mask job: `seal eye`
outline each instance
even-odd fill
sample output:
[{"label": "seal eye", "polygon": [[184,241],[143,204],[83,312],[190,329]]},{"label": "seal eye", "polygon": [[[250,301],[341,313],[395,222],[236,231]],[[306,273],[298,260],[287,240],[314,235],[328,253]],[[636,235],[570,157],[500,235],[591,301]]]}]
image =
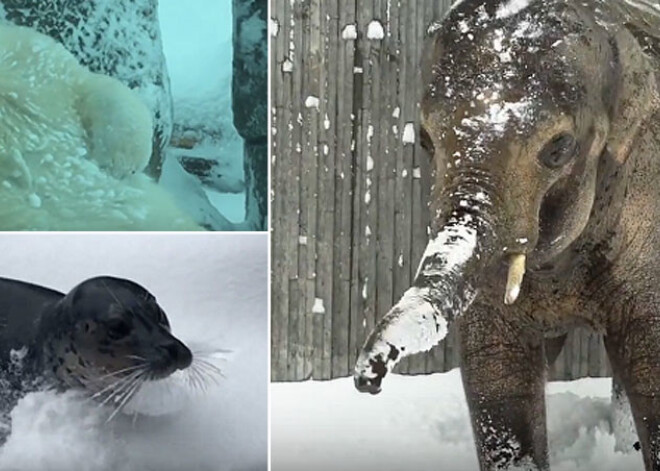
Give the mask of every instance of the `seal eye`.
[{"label": "seal eye", "polygon": [[107,322],[106,326],[108,338],[109,337],[114,340],[118,340],[125,337],[129,334],[130,330],[130,325],[123,320],[119,319],[114,319]]},{"label": "seal eye", "polygon": [[557,169],[567,164],[577,153],[579,147],[575,138],[571,135],[567,133],[562,133],[552,138],[543,148],[539,154],[538,158],[543,165],[552,169]]}]

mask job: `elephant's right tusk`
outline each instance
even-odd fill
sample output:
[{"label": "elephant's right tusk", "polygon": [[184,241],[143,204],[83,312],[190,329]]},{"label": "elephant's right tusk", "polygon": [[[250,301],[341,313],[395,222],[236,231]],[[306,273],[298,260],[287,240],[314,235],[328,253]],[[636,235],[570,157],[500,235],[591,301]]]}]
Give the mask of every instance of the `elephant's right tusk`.
[{"label": "elephant's right tusk", "polygon": [[504,302],[506,305],[510,305],[514,303],[518,297],[525,270],[525,266],[526,254],[515,254],[510,257],[509,267]]}]

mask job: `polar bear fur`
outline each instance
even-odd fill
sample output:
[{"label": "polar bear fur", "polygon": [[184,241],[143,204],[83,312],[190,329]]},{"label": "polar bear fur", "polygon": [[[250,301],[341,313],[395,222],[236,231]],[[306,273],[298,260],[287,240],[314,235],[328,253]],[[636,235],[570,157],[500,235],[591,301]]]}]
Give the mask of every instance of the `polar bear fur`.
[{"label": "polar bear fur", "polygon": [[141,172],[148,162],[151,152],[153,127],[150,111],[135,93],[116,79],[91,72],[80,64],[64,47],[52,39],[29,28],[0,24],[0,230],[200,230],[199,226],[181,212],[166,192]]}]

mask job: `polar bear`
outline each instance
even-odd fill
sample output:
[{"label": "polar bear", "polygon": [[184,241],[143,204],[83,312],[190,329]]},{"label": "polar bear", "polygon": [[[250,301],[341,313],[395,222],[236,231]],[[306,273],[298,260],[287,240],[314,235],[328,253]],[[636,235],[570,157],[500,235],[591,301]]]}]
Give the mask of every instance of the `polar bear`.
[{"label": "polar bear", "polygon": [[91,72],[80,64],[64,47],[51,38],[29,28],[11,25],[0,25],[0,230],[201,230],[196,224],[177,207],[168,194],[142,172],[149,160],[152,148],[152,115],[138,95],[116,79]]}]

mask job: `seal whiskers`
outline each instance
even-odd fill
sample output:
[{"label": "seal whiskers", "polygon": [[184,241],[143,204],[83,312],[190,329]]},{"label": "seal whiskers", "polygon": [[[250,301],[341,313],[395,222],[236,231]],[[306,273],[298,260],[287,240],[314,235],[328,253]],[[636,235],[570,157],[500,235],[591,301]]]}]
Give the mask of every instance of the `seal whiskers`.
[{"label": "seal whiskers", "polygon": [[143,374],[138,374],[138,376],[133,380],[131,385],[123,395],[118,405],[111,414],[106,421],[106,423],[110,422],[126,405],[131,398],[135,395],[142,385],[146,380]]},{"label": "seal whiskers", "polygon": [[205,391],[212,385],[219,385],[219,378],[224,376],[221,369],[206,359],[205,357],[210,358],[216,352],[197,351],[193,351],[193,360],[189,368],[185,371],[187,375],[187,383],[194,389]]},{"label": "seal whiskers", "polygon": [[145,366],[144,364],[140,365],[136,365],[119,370],[108,373],[98,377],[95,379],[98,380],[104,379],[106,378],[120,375],[120,374],[135,370],[136,369],[141,368]]},{"label": "seal whiskers", "polygon": [[112,383],[105,388],[91,396],[92,399],[98,399],[106,394],[108,395],[99,405],[104,405],[110,401],[114,397],[122,393],[134,379],[138,377],[144,373],[144,369],[142,369],[133,372],[127,376],[120,378],[116,381]]}]

